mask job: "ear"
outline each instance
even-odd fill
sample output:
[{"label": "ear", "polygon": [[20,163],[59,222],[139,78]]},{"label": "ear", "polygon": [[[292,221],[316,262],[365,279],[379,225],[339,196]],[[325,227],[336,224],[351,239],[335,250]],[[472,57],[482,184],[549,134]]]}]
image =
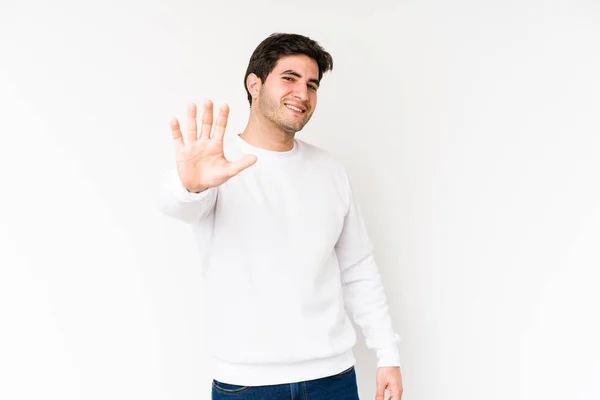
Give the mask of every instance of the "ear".
[{"label": "ear", "polygon": [[252,73],[251,72],[246,79],[246,85],[249,92],[252,98],[254,99],[258,98],[258,96],[260,89],[262,85],[262,81],[260,79],[256,74]]}]

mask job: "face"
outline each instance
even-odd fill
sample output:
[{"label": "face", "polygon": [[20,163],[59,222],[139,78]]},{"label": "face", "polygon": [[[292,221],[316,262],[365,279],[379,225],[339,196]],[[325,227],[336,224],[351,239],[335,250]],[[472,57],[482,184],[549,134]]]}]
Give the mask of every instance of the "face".
[{"label": "face", "polygon": [[260,85],[256,105],[259,112],[283,131],[290,134],[300,131],[310,119],[316,107],[317,101],[317,91],[319,86],[318,77],[318,66],[315,60],[305,55],[293,55],[283,57],[279,60],[272,72],[268,75],[264,83]]}]

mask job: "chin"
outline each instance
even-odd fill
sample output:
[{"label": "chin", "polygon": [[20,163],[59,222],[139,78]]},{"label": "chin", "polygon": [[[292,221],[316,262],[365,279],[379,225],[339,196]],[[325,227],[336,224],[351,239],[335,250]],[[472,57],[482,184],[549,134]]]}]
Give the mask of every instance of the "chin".
[{"label": "chin", "polygon": [[280,128],[285,133],[289,135],[293,135],[301,130],[303,128],[299,128],[286,126]]},{"label": "chin", "polygon": [[280,129],[287,133],[292,134],[302,130],[304,128],[305,124],[306,123],[285,123],[285,122],[279,124]]},{"label": "chin", "polygon": [[287,127],[289,128],[288,131],[298,132],[300,131],[304,128],[305,124],[301,124],[299,125],[295,125]]}]

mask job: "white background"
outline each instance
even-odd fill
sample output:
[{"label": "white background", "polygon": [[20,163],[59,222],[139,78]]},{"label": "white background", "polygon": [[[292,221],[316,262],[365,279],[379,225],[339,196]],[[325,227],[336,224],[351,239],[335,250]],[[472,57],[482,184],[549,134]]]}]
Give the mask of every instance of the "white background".
[{"label": "white background", "polygon": [[[324,77],[315,117],[298,137],[329,149],[348,167],[376,248],[396,329],[401,335],[406,400],[600,399],[599,291],[600,243],[600,4],[596,1],[376,1],[229,2],[171,1],[0,1],[0,399],[210,399],[210,368],[205,357],[198,257],[189,227],[159,215],[152,200],[158,175],[172,166],[174,154],[167,121],[173,116],[184,118],[186,103],[207,98],[231,104],[230,133],[242,131],[249,113],[242,81],[250,53],[271,32],[298,32],[318,40],[334,57],[334,71]],[[375,359],[361,339],[356,349],[361,398],[374,399]]]}]

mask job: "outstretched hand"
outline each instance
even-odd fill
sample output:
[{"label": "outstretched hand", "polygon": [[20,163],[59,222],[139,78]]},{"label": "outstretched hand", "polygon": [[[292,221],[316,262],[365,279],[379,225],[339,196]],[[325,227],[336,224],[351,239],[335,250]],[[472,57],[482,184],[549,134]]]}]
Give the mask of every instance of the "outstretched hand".
[{"label": "outstretched hand", "polygon": [[176,164],[179,177],[184,187],[190,192],[199,193],[211,187],[219,186],[256,162],[256,156],[249,154],[243,156],[240,160],[233,162],[226,160],[223,149],[223,140],[228,119],[229,109],[228,105],[221,105],[213,133],[213,103],[208,99],[204,104],[200,136],[198,132],[196,117],[196,104],[189,104],[187,112],[187,132],[185,142],[177,119],[173,118],[170,124],[176,152]]}]

